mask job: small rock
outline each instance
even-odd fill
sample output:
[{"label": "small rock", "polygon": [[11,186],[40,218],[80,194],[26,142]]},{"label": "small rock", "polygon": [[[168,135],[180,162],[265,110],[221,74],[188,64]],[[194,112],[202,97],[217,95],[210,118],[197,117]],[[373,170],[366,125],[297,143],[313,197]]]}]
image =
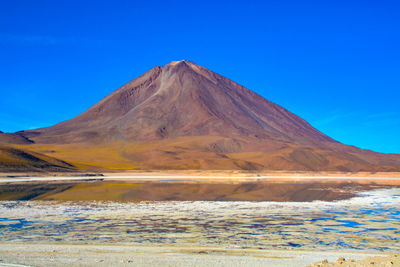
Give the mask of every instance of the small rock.
[{"label": "small rock", "polygon": [[336,262],[337,262],[337,263],[346,261],[345,258],[341,257],[339,258],[338,258]]},{"label": "small rock", "polygon": [[326,259],[325,259],[320,263],[326,264],[324,263],[328,263],[328,260]]}]

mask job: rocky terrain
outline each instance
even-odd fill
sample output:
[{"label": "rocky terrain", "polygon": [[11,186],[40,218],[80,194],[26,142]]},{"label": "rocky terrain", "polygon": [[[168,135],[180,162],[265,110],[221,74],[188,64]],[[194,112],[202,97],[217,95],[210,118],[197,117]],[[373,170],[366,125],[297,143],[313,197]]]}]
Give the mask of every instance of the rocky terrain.
[{"label": "rocky terrain", "polygon": [[346,259],[342,257],[337,259],[335,262],[330,262],[326,259],[320,262],[315,263],[309,266],[310,267],[339,267],[337,266],[344,267],[342,266],[351,267],[360,267],[375,266],[384,267],[391,266],[395,267],[396,266],[400,266],[400,256],[396,254],[389,256],[380,256],[368,257],[362,260]]}]

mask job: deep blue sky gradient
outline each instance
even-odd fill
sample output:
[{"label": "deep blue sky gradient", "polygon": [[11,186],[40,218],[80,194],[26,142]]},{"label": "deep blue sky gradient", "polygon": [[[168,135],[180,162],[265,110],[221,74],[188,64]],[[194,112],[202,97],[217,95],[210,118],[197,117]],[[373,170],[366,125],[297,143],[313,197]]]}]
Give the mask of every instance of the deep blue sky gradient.
[{"label": "deep blue sky gradient", "polygon": [[76,116],[122,85],[156,65],[165,65],[171,61],[185,59],[193,61],[237,82],[295,113],[326,134],[344,143],[387,153],[400,153],[400,1],[291,1],[287,0],[267,1],[103,1],[96,0],[76,1],[72,0],[26,1],[0,0],[0,131],[10,132],[47,126]]}]

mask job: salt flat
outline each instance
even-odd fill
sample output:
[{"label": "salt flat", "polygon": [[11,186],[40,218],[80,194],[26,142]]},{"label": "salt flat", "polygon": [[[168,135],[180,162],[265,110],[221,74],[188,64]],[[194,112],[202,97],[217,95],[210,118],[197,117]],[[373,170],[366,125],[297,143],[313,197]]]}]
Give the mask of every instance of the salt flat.
[{"label": "salt flat", "polygon": [[305,266],[324,259],[331,261],[335,261],[338,257],[343,257],[355,259],[362,259],[368,256],[385,255],[384,253],[347,252],[317,251],[293,251],[271,250],[237,249],[224,249],[212,247],[170,246],[151,246],[117,245],[47,244],[18,244],[0,243],[0,266],[16,266],[10,264],[20,264],[24,266],[129,266],[217,266],[231,266],[235,267],[250,266],[262,266],[273,267],[280,266],[284,267],[301,266]]}]

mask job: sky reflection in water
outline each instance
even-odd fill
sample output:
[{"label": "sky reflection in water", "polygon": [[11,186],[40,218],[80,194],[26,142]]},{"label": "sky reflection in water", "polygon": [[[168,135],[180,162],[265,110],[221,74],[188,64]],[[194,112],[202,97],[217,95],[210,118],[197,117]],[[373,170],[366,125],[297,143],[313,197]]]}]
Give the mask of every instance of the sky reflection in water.
[{"label": "sky reflection in water", "polygon": [[133,244],[154,245],[168,244],[217,246],[222,247],[247,247],[268,249],[289,248],[332,250],[383,250],[400,251],[400,189],[385,189],[362,193],[353,199],[334,202],[317,201],[304,203],[294,202],[212,202],[203,201],[187,202],[174,201],[129,203],[111,202],[74,202],[0,201],[0,241],[45,242],[129,243]]}]

